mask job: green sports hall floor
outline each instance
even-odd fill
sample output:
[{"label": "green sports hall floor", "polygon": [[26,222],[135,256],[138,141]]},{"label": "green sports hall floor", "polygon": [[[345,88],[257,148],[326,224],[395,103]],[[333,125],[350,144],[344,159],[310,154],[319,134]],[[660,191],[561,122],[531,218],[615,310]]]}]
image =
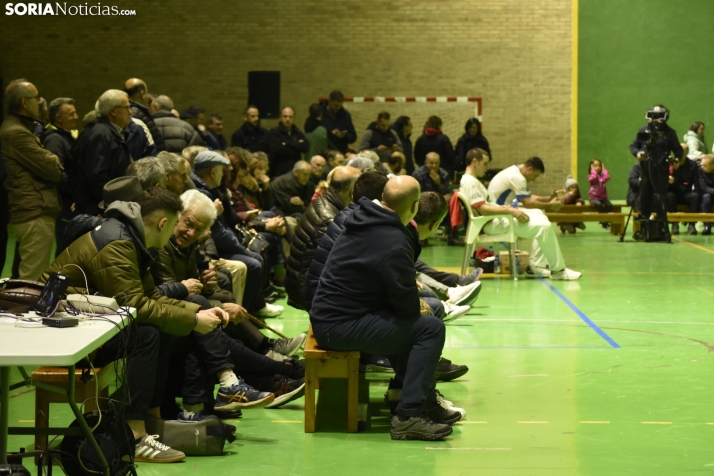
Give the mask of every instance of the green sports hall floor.
[{"label": "green sports hall floor", "polygon": [[[191,457],[182,463],[166,465],[140,464],[138,474],[148,476],[256,474],[267,475],[363,475],[368,474],[465,475],[672,475],[714,473],[714,316],[714,237],[680,235],[673,245],[620,242],[592,222],[586,231],[559,238],[568,266],[584,273],[575,283],[532,280],[484,279],[483,291],[469,314],[448,326],[444,356],[471,368],[460,380],[437,386],[448,399],[467,410],[467,419],[455,425],[453,434],[445,442],[393,441],[389,439],[387,418],[373,416],[371,429],[364,433],[303,433],[303,399],[276,410],[248,410],[236,424],[238,440],[220,457]],[[11,396],[11,424],[32,425],[34,391],[23,387]],[[422,257],[435,266],[456,268],[460,263],[462,249],[436,245],[425,248]],[[281,317],[268,322],[290,336],[308,329],[308,316],[288,307]],[[378,405],[387,386],[388,373],[371,384],[371,401]],[[67,425],[71,420],[68,407],[53,405],[52,424]],[[10,450],[31,446],[31,437],[10,437]]]}]

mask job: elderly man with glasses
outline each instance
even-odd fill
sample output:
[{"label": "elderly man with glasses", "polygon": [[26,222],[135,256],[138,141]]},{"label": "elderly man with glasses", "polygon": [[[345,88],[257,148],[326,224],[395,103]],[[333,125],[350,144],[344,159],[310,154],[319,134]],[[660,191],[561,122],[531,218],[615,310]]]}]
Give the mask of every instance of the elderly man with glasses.
[{"label": "elderly man with glasses", "polygon": [[7,174],[5,186],[8,191],[8,199],[11,216],[10,223],[17,237],[21,261],[19,272],[22,279],[37,280],[48,266],[53,242],[55,237],[55,221],[60,209],[57,187],[63,170],[58,156],[45,149],[38,138],[33,133],[39,122],[39,102],[40,96],[36,87],[22,78],[11,82],[4,93],[9,114],[0,127],[0,141],[2,145],[2,154]]},{"label": "elderly man with glasses", "polygon": [[132,160],[126,140],[128,127],[131,121],[132,113],[129,98],[125,92],[117,90],[108,90],[103,93],[96,102],[96,110],[99,115],[98,119],[87,127],[79,137],[73,149],[73,163],[76,168],[75,200],[77,213],[95,215],[100,213],[99,204],[102,200],[103,186],[111,180],[126,175],[126,171]]}]

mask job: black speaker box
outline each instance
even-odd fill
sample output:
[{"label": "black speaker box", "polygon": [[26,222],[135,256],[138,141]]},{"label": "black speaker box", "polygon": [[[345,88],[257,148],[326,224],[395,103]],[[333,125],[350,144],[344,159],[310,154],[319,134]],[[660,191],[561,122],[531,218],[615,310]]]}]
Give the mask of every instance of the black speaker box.
[{"label": "black speaker box", "polygon": [[278,118],[280,113],[280,71],[250,71],[248,74],[248,103],[257,107],[260,113],[261,118]]}]

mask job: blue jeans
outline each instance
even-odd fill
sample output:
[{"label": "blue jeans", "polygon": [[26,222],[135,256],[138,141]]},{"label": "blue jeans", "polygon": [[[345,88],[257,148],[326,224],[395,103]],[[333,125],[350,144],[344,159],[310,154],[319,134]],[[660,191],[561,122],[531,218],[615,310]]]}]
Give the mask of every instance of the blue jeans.
[{"label": "blue jeans", "polygon": [[436,369],[445,341],[445,325],[441,320],[433,315],[416,316],[412,318],[398,318],[387,311],[379,311],[355,320],[326,324],[313,324],[313,330],[318,344],[324,348],[342,351],[355,350],[385,356],[389,359],[394,368],[397,380],[403,381],[402,397],[396,411],[400,416],[411,417],[420,415],[424,412],[427,402],[435,403]]}]

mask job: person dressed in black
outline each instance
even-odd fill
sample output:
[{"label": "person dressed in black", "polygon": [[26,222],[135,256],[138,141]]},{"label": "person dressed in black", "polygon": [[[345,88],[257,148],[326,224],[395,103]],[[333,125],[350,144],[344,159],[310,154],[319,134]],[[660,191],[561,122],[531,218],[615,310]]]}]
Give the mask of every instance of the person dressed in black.
[{"label": "person dressed in black", "polygon": [[284,107],[281,111],[280,121],[278,126],[270,130],[266,138],[267,146],[267,151],[270,161],[270,169],[275,177],[279,176],[291,171],[295,163],[302,159],[302,154],[308,151],[309,147],[309,143],[304,135],[293,122],[294,118],[294,112],[292,108],[288,107]]},{"label": "person dressed in black", "polygon": [[418,182],[411,177],[402,176],[389,180],[384,190],[382,203],[376,203],[363,197],[352,215],[346,219],[344,232],[337,238],[322,271],[310,313],[315,338],[322,348],[338,350],[354,350],[387,356],[394,367],[397,378],[403,382],[401,398],[391,422],[392,439],[413,439],[440,440],[452,433],[449,424],[461,419],[460,413],[443,409],[436,401],[436,368],[445,340],[445,325],[420,304],[415,271],[412,245],[405,228],[417,213],[420,194]]},{"label": "person dressed in black", "polygon": [[460,171],[465,170],[465,159],[467,152],[474,148],[479,148],[487,152],[489,160],[493,160],[488,141],[482,134],[480,122],[478,118],[471,118],[466,123],[464,128],[466,132],[458,140],[455,151],[456,169]]},{"label": "person dressed in black", "polygon": [[[669,184],[666,195],[667,211],[671,213],[677,212],[677,204],[687,204],[691,212],[696,213],[700,212],[701,200],[701,195],[699,179],[699,168],[696,162],[687,158],[686,153],[682,158],[677,158],[670,167],[670,174],[668,178]],[[695,227],[695,223],[689,223],[687,233],[691,235],[696,235],[697,231]],[[679,234],[679,223],[672,223],[672,232],[673,236]]]},{"label": "person dressed in black", "polygon": [[231,147],[240,147],[251,152],[267,152],[267,148],[266,137],[268,133],[267,129],[260,126],[260,117],[258,107],[249,105],[244,112],[244,124],[231,135]]},{"label": "person dressed in black", "polygon": [[450,140],[441,130],[442,120],[437,116],[430,116],[427,120],[424,127],[423,134],[416,140],[414,151],[414,158],[417,165],[420,166],[424,165],[426,157],[429,152],[436,152],[439,156],[441,160],[441,167],[444,169],[452,176],[455,169],[455,156],[454,149]]},{"label": "person dressed in black", "polygon": [[391,126],[391,127],[397,134],[401,142],[405,159],[404,167],[407,175],[412,175],[416,168],[413,159],[413,146],[410,138],[412,131],[412,124],[410,118],[407,116],[400,116],[395,121]]},{"label": "person dressed in black", "polygon": [[396,131],[390,128],[390,113],[383,111],[378,114],[377,120],[369,125],[361,139],[359,149],[362,150],[371,150],[376,152],[380,157],[380,162],[387,162],[392,152],[399,151],[403,151],[403,147]]},{"label": "person dressed in black", "polygon": [[[702,213],[711,213],[714,202],[714,155],[710,154],[701,155],[701,167],[699,170],[699,186],[702,196]],[[711,235],[712,222],[705,222],[704,225],[703,235]]]},{"label": "person dressed in black", "polygon": [[325,128],[327,132],[327,138],[341,153],[346,153],[350,145],[356,141],[356,133],[350,113],[343,108],[344,96],[340,91],[335,90],[331,92],[327,101],[323,101],[319,104],[322,109],[322,124]]},{"label": "person dressed in black", "polygon": [[[640,213],[642,218],[648,219],[653,211],[657,213],[658,217],[665,217],[665,195],[667,191],[669,172],[668,160],[671,152],[676,158],[681,158],[684,152],[678,139],[677,133],[666,123],[669,113],[665,106],[659,105],[647,111],[648,124],[640,128],[630,147],[631,152],[641,164],[640,201]],[[669,241],[669,229],[664,230],[667,241]]]}]

